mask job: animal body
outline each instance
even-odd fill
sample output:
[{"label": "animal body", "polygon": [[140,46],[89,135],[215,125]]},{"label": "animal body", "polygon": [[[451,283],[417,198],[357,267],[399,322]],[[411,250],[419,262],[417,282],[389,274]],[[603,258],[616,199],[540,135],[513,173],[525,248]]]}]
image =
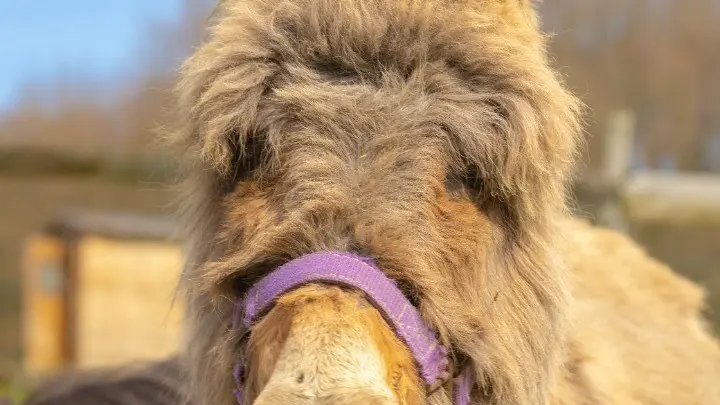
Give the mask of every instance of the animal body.
[{"label": "animal body", "polygon": [[171,136],[189,170],[181,189],[188,244],[188,258],[181,287],[187,302],[187,339],[177,366],[185,371],[188,400],[197,405],[231,405],[237,403],[232,369],[237,362],[245,363],[244,403],[260,405],[321,404],[451,404],[451,386],[430,390],[423,385],[411,354],[373,305],[357,290],[315,283],[287,293],[250,329],[232,325],[233,308],[255,282],[283,263],[308,253],[330,250],[355,252],[371,258],[402,290],[450,350],[451,371],[472,367],[471,403],[487,405],[572,404],[720,404],[720,349],[702,320],[703,291],[646,256],[628,239],[570,218],[566,197],[580,132],[580,103],[567,91],[549,63],[533,5],[527,0],[226,0],[220,4],[207,42],[185,63],[179,85],[179,128]]},{"label": "animal body", "polygon": [[45,382],[26,399],[25,403],[29,405],[175,405],[185,402],[187,397],[183,388],[184,382],[182,368],[177,358],[173,358],[149,364],[140,364],[129,367],[86,370],[72,373],[63,374]]}]

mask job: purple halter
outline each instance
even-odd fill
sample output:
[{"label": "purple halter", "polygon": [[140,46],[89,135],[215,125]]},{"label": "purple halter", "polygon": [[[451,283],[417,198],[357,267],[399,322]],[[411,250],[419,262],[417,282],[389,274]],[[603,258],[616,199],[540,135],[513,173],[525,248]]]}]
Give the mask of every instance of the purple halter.
[{"label": "purple halter", "polygon": [[[267,313],[281,295],[291,290],[311,282],[322,282],[342,285],[356,288],[364,292],[369,300],[381,313],[412,353],[420,369],[420,374],[430,391],[444,384],[449,378],[447,348],[439,342],[436,332],[426,324],[417,310],[409,301],[392,280],[387,277],[376,265],[373,260],[346,252],[335,252],[329,251],[306,254],[279,267],[258,282],[249,290],[244,299],[236,303],[233,321],[233,328],[237,328],[241,325],[248,329]],[[472,374],[467,367],[453,382],[454,405],[469,405],[472,385]],[[243,363],[238,363],[234,370],[234,377],[237,384],[235,396],[239,405],[243,405]]]}]

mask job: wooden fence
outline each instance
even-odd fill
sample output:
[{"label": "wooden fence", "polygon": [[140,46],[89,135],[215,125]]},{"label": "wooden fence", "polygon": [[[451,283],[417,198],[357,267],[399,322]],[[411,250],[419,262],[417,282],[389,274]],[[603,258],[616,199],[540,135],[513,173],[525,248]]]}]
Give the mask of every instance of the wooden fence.
[{"label": "wooden fence", "polygon": [[633,150],[635,143],[635,117],[631,111],[617,111],[610,118],[608,130],[603,140],[603,155],[600,173],[585,176],[577,183],[576,188],[580,194],[591,195],[601,202],[598,208],[596,220],[599,224],[624,232],[629,232],[630,223],[696,226],[720,226],[720,174],[697,172],[673,172],[653,170],[632,171]]}]

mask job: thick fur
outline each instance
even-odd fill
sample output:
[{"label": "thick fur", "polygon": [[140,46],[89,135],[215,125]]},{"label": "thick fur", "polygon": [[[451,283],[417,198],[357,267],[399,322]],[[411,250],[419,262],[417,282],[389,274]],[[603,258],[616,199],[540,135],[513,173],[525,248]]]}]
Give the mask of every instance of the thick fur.
[{"label": "thick fur", "polygon": [[[232,366],[246,353],[253,357],[261,349],[246,346],[245,331],[231,328],[232,303],[257,279],[275,266],[301,254],[324,249],[352,250],[376,258],[382,269],[399,282],[458,358],[468,358],[476,373],[472,404],[502,405],[569,404],[719,404],[720,349],[703,325],[700,314],[705,298],[700,290],[642,254],[629,240],[568,219],[565,195],[579,135],[579,102],[567,92],[549,65],[534,11],[528,0],[225,0],[219,8],[207,42],[184,65],[180,85],[180,128],[172,137],[184,155],[189,174],[182,186],[189,256],[182,285],[188,301],[187,338],[183,358],[193,402],[199,405],[233,405]],[[430,405],[451,405],[449,395],[441,389],[426,399]]]},{"label": "thick fur", "polygon": [[[208,41],[185,64],[180,88],[183,128],[175,135],[192,169],[184,190],[189,190],[187,217],[197,222],[190,228],[190,256],[184,282],[189,302],[187,355],[192,391],[198,404],[232,404],[232,382],[228,371],[245,349],[229,323],[232,301],[243,294],[249,284],[277,264],[307,252],[325,249],[353,250],[375,257],[388,274],[398,280],[457,355],[469,358],[477,373],[473,403],[515,405],[564,401],[574,395],[589,403],[622,398],[604,391],[599,375],[608,380],[613,368],[598,372],[585,362],[597,349],[581,339],[583,299],[597,292],[578,283],[572,290],[565,247],[566,187],[579,133],[577,100],[567,93],[548,63],[532,5],[523,0],[373,0],[227,1],[222,3]],[[684,384],[695,387],[680,403],[718,399],[697,373]],[[646,397],[627,397],[639,402],[664,403],[651,389],[633,380]],[[670,387],[672,378],[661,361],[648,365]],[[449,396],[441,390],[427,399],[430,404],[450,404]],[[671,325],[663,320],[643,333],[662,333]],[[697,304],[682,324],[696,325]],[[707,337],[706,358],[714,358],[717,350]],[[704,338],[698,326],[689,338]],[[577,308],[570,299],[572,291],[580,298]],[[655,347],[654,356],[664,357],[663,347]],[[642,302],[630,300],[637,312]],[[625,365],[630,376],[637,368]]]},{"label": "thick fur", "polygon": [[356,404],[395,405],[419,405],[424,403],[424,394],[412,355],[389,327],[376,308],[369,304],[361,293],[344,291],[337,287],[311,285],[288,293],[279,299],[277,305],[253,330],[248,343],[248,380],[245,385],[245,395],[249,403],[270,405],[303,404],[351,405]]},{"label": "thick fur", "polygon": [[[547,63],[543,41],[530,3],[515,0],[437,1],[252,0],[223,2],[208,41],[185,63],[180,86],[183,127],[176,136],[194,171],[184,189],[192,193],[187,217],[197,222],[188,236],[190,259],[184,276],[189,302],[187,349],[192,390],[200,404],[232,404],[232,380],[228,371],[242,350],[229,324],[232,300],[241,295],[249,282],[279,262],[319,249],[355,250],[371,255],[418,301],[420,309],[457,353],[470,357],[477,372],[476,403],[535,404],[545,401],[562,359],[569,304],[566,268],[559,251],[558,219],[565,215],[565,191],[578,135],[578,102],[566,92]],[[449,403],[449,398],[438,392],[432,403]]]},{"label": "thick fur", "polygon": [[[566,355],[566,377],[555,394],[557,404],[720,404],[720,347],[701,314],[705,307],[705,294],[702,289],[651,258],[627,237],[607,230],[593,228],[588,224],[573,220],[563,223],[564,232],[572,239],[566,247],[565,257],[572,270],[571,282],[575,303],[571,308],[572,327],[569,332],[569,349]],[[570,392],[564,391],[568,384],[575,387]]]}]

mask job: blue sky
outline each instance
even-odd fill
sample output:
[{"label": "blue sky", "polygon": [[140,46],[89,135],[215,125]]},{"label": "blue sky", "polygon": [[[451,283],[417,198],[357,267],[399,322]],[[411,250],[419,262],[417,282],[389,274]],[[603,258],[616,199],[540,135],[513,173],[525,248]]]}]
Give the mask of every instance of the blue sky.
[{"label": "blue sky", "polygon": [[119,75],[133,74],[133,56],[142,47],[143,35],[147,35],[149,23],[171,21],[179,17],[181,9],[181,0],[0,0],[0,110],[8,108],[17,97],[19,89],[27,82],[49,82],[61,75],[84,78],[101,83]]}]

